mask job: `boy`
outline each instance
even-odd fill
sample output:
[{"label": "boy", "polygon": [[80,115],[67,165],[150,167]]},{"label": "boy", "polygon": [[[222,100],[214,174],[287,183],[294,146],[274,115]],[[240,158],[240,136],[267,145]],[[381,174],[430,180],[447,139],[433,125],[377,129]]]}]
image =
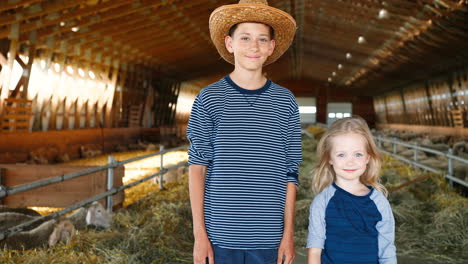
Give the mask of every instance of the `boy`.
[{"label": "boy", "polygon": [[240,1],[239,4],[223,6],[213,11],[210,17],[210,35],[220,55],[227,61],[235,66],[234,71],[227,76],[203,89],[197,97],[194,103],[187,131],[187,136],[191,144],[189,151],[189,188],[193,219],[194,243],[194,264],[205,263],[261,264],[292,263],[295,256],[293,237],[294,207],[299,164],[301,160],[301,150],[300,125],[298,107],[294,97],[290,91],[266,79],[262,72],[263,66],[273,62],[286,51],[293,39],[296,27],[294,19],[287,13],[268,6],[267,1]]}]

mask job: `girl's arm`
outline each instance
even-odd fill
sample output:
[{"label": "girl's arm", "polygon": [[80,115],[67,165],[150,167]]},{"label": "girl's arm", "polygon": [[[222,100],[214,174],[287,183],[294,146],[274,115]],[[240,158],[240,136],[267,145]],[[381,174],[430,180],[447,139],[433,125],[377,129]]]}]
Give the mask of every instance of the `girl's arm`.
[{"label": "girl's arm", "polygon": [[379,234],[378,236],[379,256],[379,264],[397,264],[396,252],[396,248],[394,243],[395,235],[395,224],[394,217],[392,212],[391,207],[387,199],[382,195],[380,195],[374,200],[382,216],[382,220],[377,223],[376,227]]},{"label": "girl's arm", "polygon": [[318,248],[309,248],[308,251],[308,255],[307,264],[320,264],[321,262],[321,253],[322,249]]}]

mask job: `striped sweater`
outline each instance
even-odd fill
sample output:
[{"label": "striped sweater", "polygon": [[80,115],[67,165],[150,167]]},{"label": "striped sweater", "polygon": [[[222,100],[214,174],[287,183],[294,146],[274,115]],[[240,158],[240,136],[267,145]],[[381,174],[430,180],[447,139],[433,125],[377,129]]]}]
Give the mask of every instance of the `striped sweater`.
[{"label": "striped sweater", "polygon": [[292,93],[288,90],[268,80],[262,88],[255,90],[247,90],[236,85],[227,75],[222,79],[204,88],[195,99],[187,130],[187,136],[191,144],[189,151],[189,164],[207,165],[204,207],[205,223],[210,241],[220,247],[236,249],[257,249],[278,248],[283,233],[284,215],[287,182],[298,183],[298,166],[301,161],[301,139],[298,106]]}]

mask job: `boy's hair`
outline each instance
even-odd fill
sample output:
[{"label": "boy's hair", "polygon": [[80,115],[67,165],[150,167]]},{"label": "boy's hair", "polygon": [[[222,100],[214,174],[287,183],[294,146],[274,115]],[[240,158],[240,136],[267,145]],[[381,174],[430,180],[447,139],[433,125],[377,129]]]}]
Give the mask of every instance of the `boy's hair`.
[{"label": "boy's hair", "polygon": [[371,186],[380,191],[387,197],[387,191],[383,185],[379,183],[379,174],[382,162],[382,157],[375,144],[375,142],[368,126],[365,120],[358,116],[351,117],[340,119],[333,123],[319,141],[317,148],[317,152],[320,156],[319,162],[315,168],[313,175],[312,188],[314,193],[318,194],[335,181],[335,173],[330,163],[332,143],[331,145],[331,139],[336,136],[351,133],[362,135],[366,140],[366,150],[369,156],[369,161],[366,169],[360,178],[361,183],[367,186]]},{"label": "boy's hair", "polygon": [[[269,26],[271,25],[263,24],[269,27],[269,30],[270,40],[274,40],[275,38],[275,33],[273,27]],[[241,24],[242,23],[238,23],[234,25],[229,29],[228,35],[231,37],[232,37],[239,24]],[[257,23],[262,24],[264,23],[256,22],[241,22],[244,23]]]}]

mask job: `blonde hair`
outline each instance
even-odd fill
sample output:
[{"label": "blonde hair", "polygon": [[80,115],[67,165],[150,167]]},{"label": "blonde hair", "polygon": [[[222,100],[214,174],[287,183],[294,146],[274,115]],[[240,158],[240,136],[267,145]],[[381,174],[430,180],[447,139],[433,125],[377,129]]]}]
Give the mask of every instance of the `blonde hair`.
[{"label": "blonde hair", "polygon": [[334,122],[323,135],[317,146],[317,152],[320,156],[319,162],[315,168],[313,175],[312,188],[314,193],[318,194],[335,181],[335,173],[330,163],[331,153],[331,139],[336,136],[351,133],[362,135],[366,140],[366,150],[369,156],[369,161],[366,169],[360,178],[361,183],[367,186],[371,186],[380,191],[387,197],[387,191],[383,185],[379,181],[379,174],[382,162],[382,157],[375,144],[373,137],[365,120],[358,116],[353,116],[346,118],[340,119]]}]

